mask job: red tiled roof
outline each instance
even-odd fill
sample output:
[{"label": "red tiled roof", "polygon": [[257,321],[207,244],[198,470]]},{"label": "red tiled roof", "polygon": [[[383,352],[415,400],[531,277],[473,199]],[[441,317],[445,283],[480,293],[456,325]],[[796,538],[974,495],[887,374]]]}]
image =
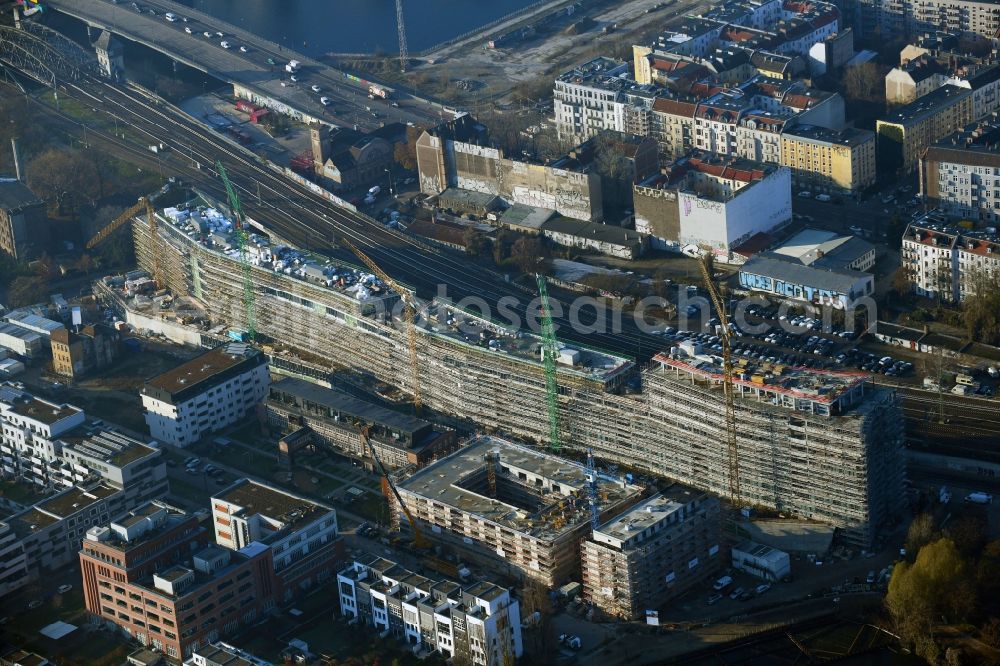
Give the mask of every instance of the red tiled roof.
[{"label": "red tiled roof", "polygon": [[690,117],[694,117],[697,104],[692,102],[686,102],[662,97],[655,99],[652,108],[656,111],[669,114]]}]

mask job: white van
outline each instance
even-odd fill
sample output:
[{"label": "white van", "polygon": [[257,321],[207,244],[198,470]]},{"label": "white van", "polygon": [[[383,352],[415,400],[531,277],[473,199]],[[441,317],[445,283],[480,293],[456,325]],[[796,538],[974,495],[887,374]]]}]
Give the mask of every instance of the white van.
[{"label": "white van", "polygon": [[170,22],[175,22],[178,20],[175,14],[171,13],[172,12],[167,12],[165,15],[165,19]]},{"label": "white van", "polygon": [[226,40],[220,42],[220,46],[225,49],[227,49],[231,48],[231,45]]},{"label": "white van", "polygon": [[381,189],[379,185],[374,185],[376,186],[371,187],[368,192],[369,195],[374,196],[378,195],[381,191]]}]

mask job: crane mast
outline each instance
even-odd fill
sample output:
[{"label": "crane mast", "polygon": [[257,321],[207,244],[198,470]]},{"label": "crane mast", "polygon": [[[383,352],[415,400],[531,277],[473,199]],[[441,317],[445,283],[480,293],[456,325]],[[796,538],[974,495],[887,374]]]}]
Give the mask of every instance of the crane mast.
[{"label": "crane mast", "polygon": [[720,336],[723,349],[723,385],[724,389],[729,496],[733,506],[739,508],[742,502],[740,483],[738,439],[736,430],[735,397],[733,382],[733,366],[729,322],[726,307],[714,281],[708,255],[700,255],[698,259],[704,282],[720,321],[722,330]]},{"label": "crane mast", "polygon": [[226,189],[232,214],[234,218],[234,228],[237,241],[242,274],[243,298],[243,304],[246,318],[247,336],[251,341],[255,340],[257,335],[255,305],[255,294],[252,276],[252,270],[247,251],[249,235],[245,225],[243,210],[236,190],[230,181],[221,160],[218,160],[216,164],[217,171],[222,179]]},{"label": "crane mast", "polygon": [[369,257],[348,239],[342,238],[340,242],[353,253],[386,285],[400,295],[404,305],[403,317],[405,321],[410,361],[411,386],[415,414],[419,416],[422,412],[422,400],[419,382],[419,357],[416,339],[416,326],[415,322],[416,312],[411,291],[403,288],[391,278]]},{"label": "crane mast", "polygon": [[549,419],[550,447],[555,452],[561,451],[559,415],[558,408],[558,386],[556,376],[556,358],[558,354],[558,345],[551,316],[551,309],[548,296],[545,277],[541,274],[536,274],[536,278],[541,305],[542,323],[541,321],[542,346],[541,350],[545,373],[547,406]]}]

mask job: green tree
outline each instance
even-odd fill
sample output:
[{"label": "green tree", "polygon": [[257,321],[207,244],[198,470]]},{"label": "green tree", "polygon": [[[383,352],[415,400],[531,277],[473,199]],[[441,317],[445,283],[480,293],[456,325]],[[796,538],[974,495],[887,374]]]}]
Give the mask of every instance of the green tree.
[{"label": "green tree", "polygon": [[897,564],[893,572],[885,600],[886,607],[895,622],[899,634],[910,643],[920,637],[931,636],[931,626],[942,618],[947,621],[959,620],[965,610],[964,601],[957,599],[956,590],[967,574],[967,566],[951,539],[943,538],[927,544],[921,548],[913,565],[905,561]]},{"label": "green tree", "polygon": [[489,248],[489,241],[484,237],[482,233],[478,231],[473,227],[469,227],[464,233],[463,237],[463,241],[465,245],[466,252],[470,255],[475,256],[481,256],[487,253]]}]

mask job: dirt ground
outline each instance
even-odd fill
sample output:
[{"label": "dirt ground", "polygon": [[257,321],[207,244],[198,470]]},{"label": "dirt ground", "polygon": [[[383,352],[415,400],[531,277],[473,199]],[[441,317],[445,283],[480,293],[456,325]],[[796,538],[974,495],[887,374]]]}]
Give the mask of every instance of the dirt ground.
[{"label": "dirt ground", "polygon": [[[541,14],[492,29],[481,35],[425,55],[422,63],[406,74],[405,83],[425,95],[450,101],[473,110],[484,104],[503,103],[517,87],[547,91],[542,97],[550,96],[554,77],[598,55],[630,57],[632,43],[648,43],[672,21],[688,13],[696,13],[709,4],[703,0],[686,0],[663,6],[665,0],[625,0],[621,2],[604,3],[590,10],[585,9],[558,21],[548,30],[504,48],[492,50],[485,48],[487,38],[520,25],[534,23]],[[589,27],[579,34],[568,34],[566,28],[589,18]],[[399,80],[399,73],[389,71],[378,73],[381,78]],[[466,89],[459,88],[458,81],[468,81],[473,84]]]}]

